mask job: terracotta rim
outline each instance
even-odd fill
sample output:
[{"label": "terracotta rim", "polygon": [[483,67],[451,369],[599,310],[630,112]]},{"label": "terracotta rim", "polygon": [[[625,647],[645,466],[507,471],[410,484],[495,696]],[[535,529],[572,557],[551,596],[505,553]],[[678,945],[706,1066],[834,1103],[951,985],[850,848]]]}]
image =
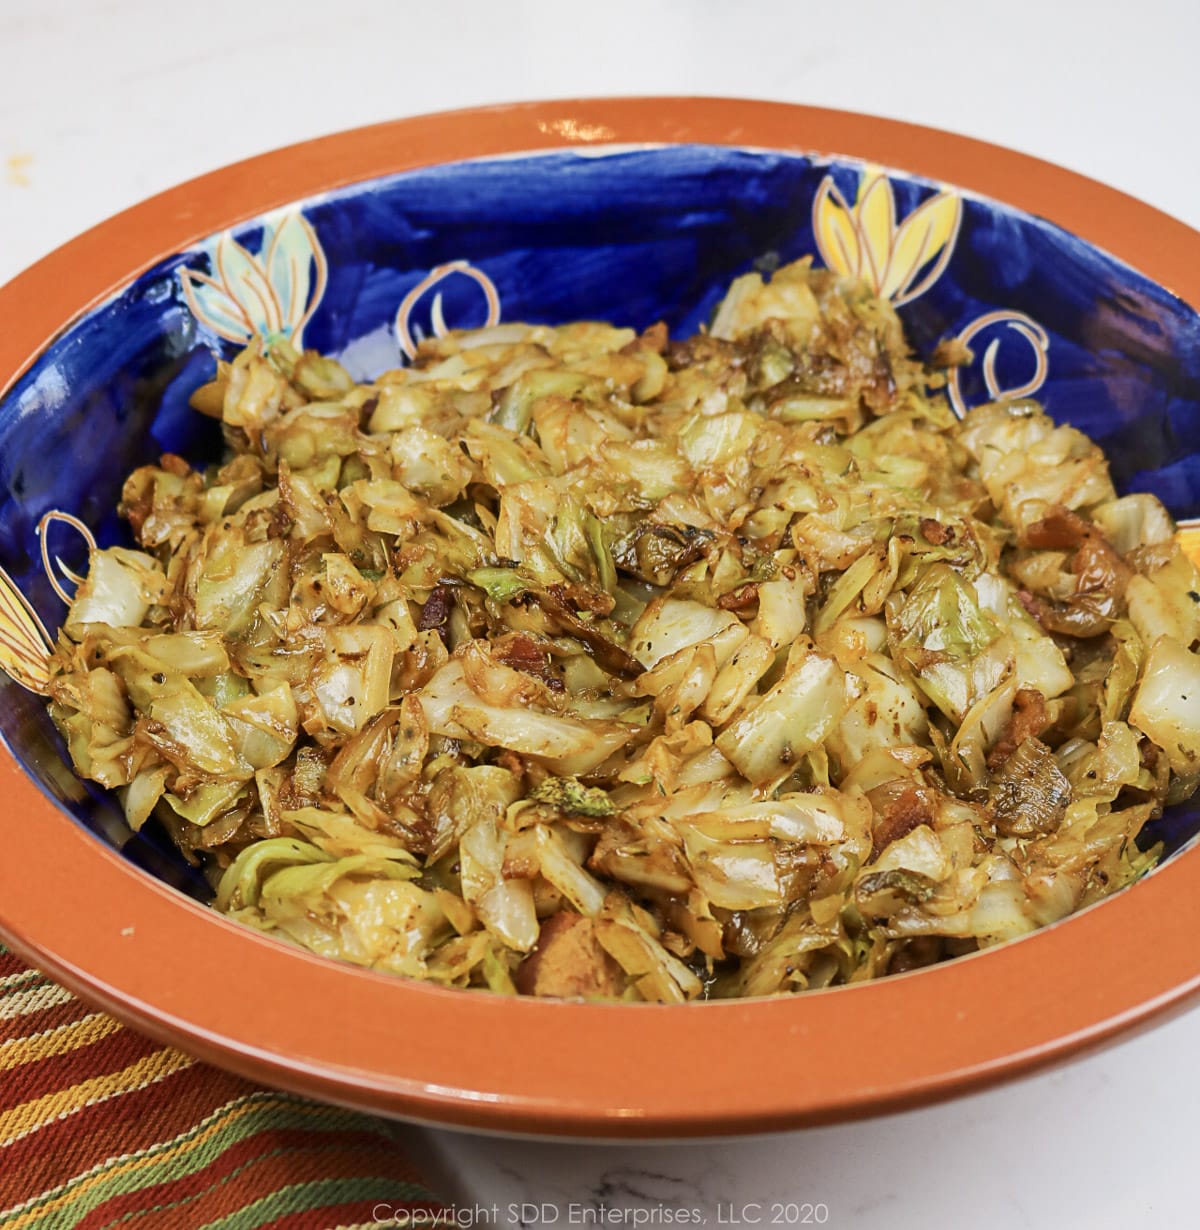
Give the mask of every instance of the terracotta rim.
[{"label": "terracotta rim", "polygon": [[[1200,988],[1200,854],[1187,852],[1123,894],[1067,922],[987,953],[884,982],[781,1000],[675,1007],[539,1003],[436,989],[316,959],[223,920],[130,866],[58,809],[5,752],[0,758],[0,798],[8,823],[0,877],[0,931],[20,955],[142,1030],[252,1078],[373,1111],[464,1127],[568,1136],[686,1136],[767,1130],[866,1115],[950,1096],[1076,1053],[1160,1012]],[[702,98],[645,98],[532,103],[419,117],[314,140],[214,172],[136,206],[54,252],[0,291],[0,386],[7,388],[63,327],[140,272],[201,239],[277,206],[365,179],[458,159],[586,144],[699,142],[850,155],[958,185],[1047,218],[1128,262],[1187,301],[1200,302],[1200,234],[1131,197],[1040,160],[959,136],[865,116],[773,103]]]}]

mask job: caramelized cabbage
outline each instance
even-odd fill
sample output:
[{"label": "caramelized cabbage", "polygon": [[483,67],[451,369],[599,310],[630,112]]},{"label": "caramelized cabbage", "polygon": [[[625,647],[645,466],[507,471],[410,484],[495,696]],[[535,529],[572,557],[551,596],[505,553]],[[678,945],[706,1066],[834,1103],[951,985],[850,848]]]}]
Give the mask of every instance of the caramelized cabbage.
[{"label": "caramelized cabbage", "polygon": [[95,550],[55,651],[50,707],[79,772],[116,791],[133,828],[156,821],[212,876],[217,910],[320,954],[414,978],[501,993],[667,1002],[797,992],[907,970],[1029,932],[1133,880],[1155,861],[1136,844],[1143,825],[1200,785],[1200,575],[1175,544],[1172,519],[1151,494],[1115,495],[1101,450],[1029,401],[993,403],[955,422],[935,375],[912,359],[891,305],[804,262],[735,281],[707,333],[685,340],[601,324],[507,325],[424,340],[410,366],[357,385],[335,361],[273,340],[249,346],[195,397],[197,407],[223,420],[227,459],[201,472],[172,455],[129,476],[121,505],[139,549]]}]

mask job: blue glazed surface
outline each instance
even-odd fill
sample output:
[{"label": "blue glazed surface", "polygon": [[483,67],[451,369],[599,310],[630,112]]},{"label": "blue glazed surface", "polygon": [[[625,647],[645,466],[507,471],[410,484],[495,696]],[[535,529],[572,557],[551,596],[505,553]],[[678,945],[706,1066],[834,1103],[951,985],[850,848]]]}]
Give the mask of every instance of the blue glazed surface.
[{"label": "blue glazed surface", "polygon": [[[297,205],[322,249],[328,280],[303,331],[303,345],[341,356],[357,377],[368,377],[404,361],[395,331],[398,306],[439,265],[464,260],[497,290],[502,319],[555,323],[585,317],[641,328],[661,319],[683,336],[708,319],[732,276],[818,252],[812,204],[826,178],[851,203],[865,176],[861,164],[758,151],[682,146],[581,154],[571,152],[445,165],[359,186]],[[911,340],[922,355],[996,311],[1019,315],[1044,330],[1045,379],[1036,395],[1056,419],[1077,425],[1106,447],[1118,491],[1152,490],[1179,519],[1200,517],[1200,318],[1192,308],[1116,260],[1038,218],[963,193],[960,222],[944,268],[926,290],[899,308]],[[114,511],[125,474],[169,450],[196,462],[219,454],[216,425],[188,409],[187,398],[239,346],[220,337],[190,310],[179,271],[215,272],[214,244],[161,263],[65,332],[0,403],[0,563],[53,631],[65,612],[42,571],[36,525],[51,508],[71,512],[92,528],[101,545],[129,540]],[[132,836],[112,799],[73,778],[41,699],[0,675],[0,734],[50,796],[98,836],[159,877],[201,896],[205,887],[152,825]],[[1038,356],[1002,321],[979,328],[971,347],[980,356],[995,341],[995,383],[1012,390],[1030,378]],[[458,272],[439,282],[442,315],[456,328],[483,324],[488,308],[479,283]],[[1150,834],[1175,851],[1200,831],[1200,805],[1171,810]],[[907,218],[940,187],[889,170],[896,219]],[[83,540],[56,526],[50,548],[70,567],[84,567]],[[435,326],[434,292],[420,294],[407,321],[416,337]],[[989,399],[979,361],[961,376],[961,399],[969,406]],[[270,220],[240,228],[232,238],[257,253],[272,234]]]}]

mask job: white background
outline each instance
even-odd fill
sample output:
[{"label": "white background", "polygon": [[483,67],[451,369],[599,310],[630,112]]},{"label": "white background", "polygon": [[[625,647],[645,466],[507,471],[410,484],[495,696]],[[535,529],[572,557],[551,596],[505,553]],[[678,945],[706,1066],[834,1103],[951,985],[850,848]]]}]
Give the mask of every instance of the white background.
[{"label": "white background", "polygon": [[[160,189],[233,160],[321,133],[423,111],[526,98],[639,93],[700,93],[766,97],[877,113],[954,130],[1034,153],[1116,185],[1199,227],[1200,7],[1195,0],[1071,3],[1040,0],[783,3],[644,1],[433,3],[294,0],[286,5],[158,0],[0,0],[0,282],[100,219]],[[717,1224],[717,1204],[768,1220],[772,1201],[825,1202],[831,1227],[1180,1227],[1198,1224],[1193,1179],[1199,1081],[1200,1016],[1193,1013],[1088,1060],[958,1103],[872,1122],[738,1142],[687,1146],[565,1146],[416,1132],[412,1143],[447,1196],[465,1207],[498,1203],[501,1223],[511,1201],[549,1202],[565,1226],[573,1208],[696,1210]],[[747,1038],[746,1058],[770,1063]]]}]

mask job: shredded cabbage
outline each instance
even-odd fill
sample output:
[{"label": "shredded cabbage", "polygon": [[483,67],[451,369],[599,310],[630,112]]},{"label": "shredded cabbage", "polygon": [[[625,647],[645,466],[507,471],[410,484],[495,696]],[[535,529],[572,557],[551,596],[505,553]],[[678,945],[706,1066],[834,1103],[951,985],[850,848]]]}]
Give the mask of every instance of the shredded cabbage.
[{"label": "shredded cabbage", "polygon": [[894,309],[867,290],[804,262],[735,281],[706,334],[671,342],[665,327],[504,325],[423,340],[412,365],[357,385],[336,361],[274,339],[249,346],[194,397],[195,407],[222,419],[228,456],[202,471],[171,455],[130,475],[120,505],[139,548],[94,550],[55,652],[50,706],[78,772],[116,791],[132,828],[156,822],[212,876],[217,910],[319,954],[443,985],[540,996],[668,1002],[796,992],[908,970],[1024,934],[1129,883],[1155,861],[1137,842],[1144,825],[1200,785],[1200,574],[1178,547],[1170,515],[1151,494],[1115,495],[1101,450],[1027,400],[984,405],[956,423],[941,392],[944,378],[913,360]]}]

